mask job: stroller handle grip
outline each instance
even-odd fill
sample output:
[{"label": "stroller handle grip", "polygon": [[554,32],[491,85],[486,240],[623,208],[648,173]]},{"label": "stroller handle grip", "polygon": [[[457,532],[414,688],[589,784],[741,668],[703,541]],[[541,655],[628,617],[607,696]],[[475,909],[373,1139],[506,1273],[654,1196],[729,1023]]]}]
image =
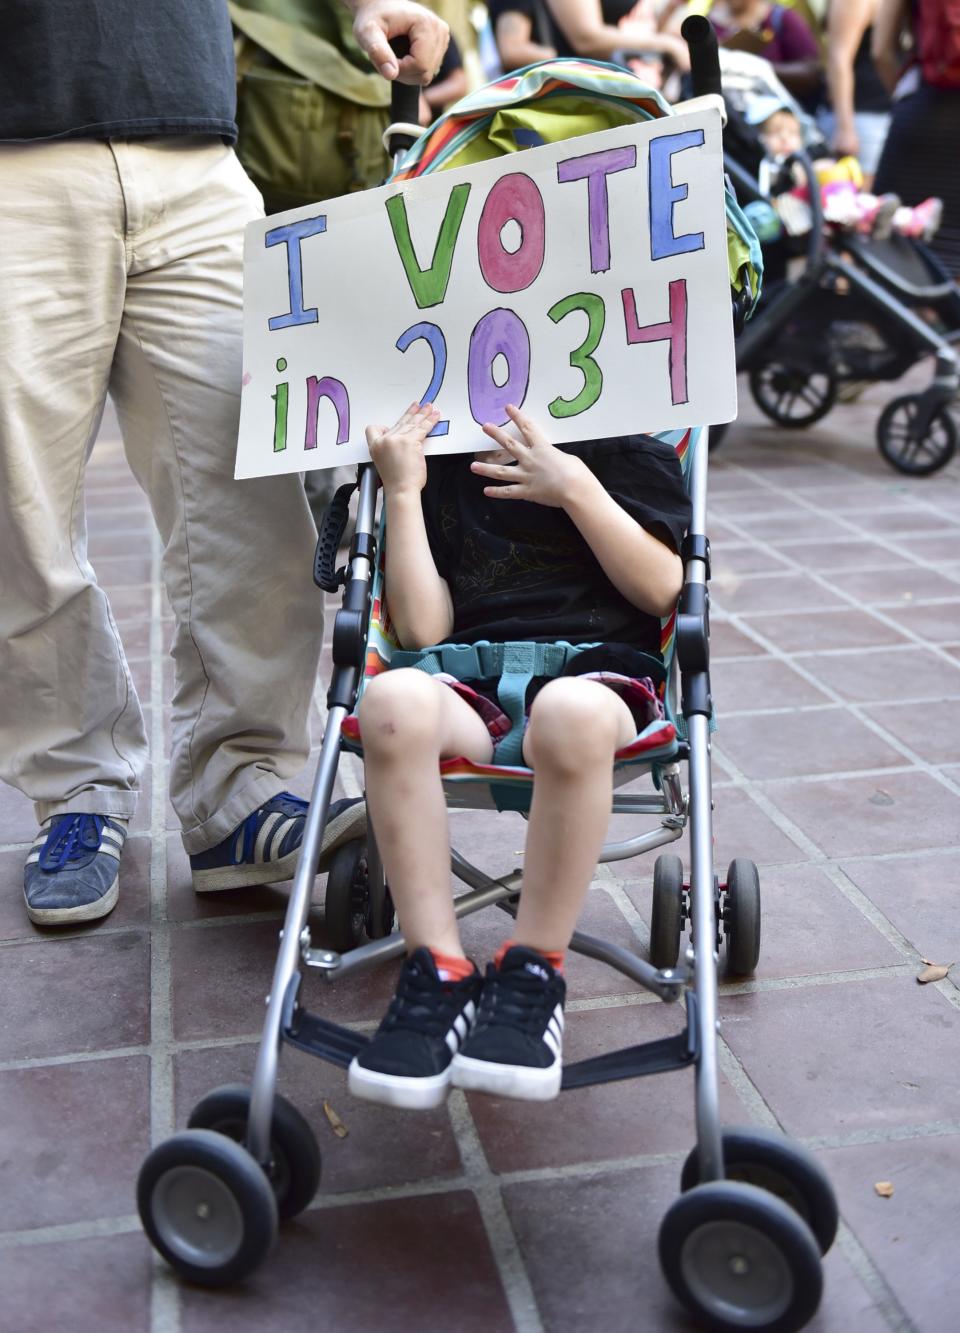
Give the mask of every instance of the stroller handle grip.
[{"label": "stroller handle grip", "polygon": [[[401,83],[399,79],[395,79],[391,82],[390,123],[404,123],[417,124],[419,119],[420,93],[419,85]],[[390,46],[398,61],[410,53],[410,41],[405,35],[391,39]]]},{"label": "stroller handle grip", "polygon": [[716,34],[710,21],[702,15],[689,15],[681,25],[681,35],[687,45],[691,64],[691,81],[693,97],[711,94],[722,94],[720,67]]}]

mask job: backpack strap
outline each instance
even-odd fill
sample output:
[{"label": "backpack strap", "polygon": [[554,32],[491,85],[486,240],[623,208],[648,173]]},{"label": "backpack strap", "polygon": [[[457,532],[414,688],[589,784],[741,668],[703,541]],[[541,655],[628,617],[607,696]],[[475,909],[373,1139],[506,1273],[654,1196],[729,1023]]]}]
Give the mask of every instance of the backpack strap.
[{"label": "backpack strap", "polygon": [[269,13],[248,9],[234,0],[230,0],[229,7],[231,20],[240,33],[286,67],[315,85],[362,107],[385,108],[390,105],[390,84],[368,65],[366,72],[351,62],[343,52],[318,34]]}]

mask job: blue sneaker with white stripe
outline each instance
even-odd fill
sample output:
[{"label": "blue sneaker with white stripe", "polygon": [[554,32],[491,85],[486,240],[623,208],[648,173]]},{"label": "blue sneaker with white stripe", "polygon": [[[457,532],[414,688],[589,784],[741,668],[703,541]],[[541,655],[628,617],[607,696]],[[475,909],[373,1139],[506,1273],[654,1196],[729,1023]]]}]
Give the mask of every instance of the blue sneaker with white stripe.
[{"label": "blue sneaker with white stripe", "polygon": [[[199,893],[222,891],[290,880],[295,873],[310,803],[287,792],[281,792],[251,813],[220,843],[211,849],[190,856],[193,889]],[[362,799],[343,799],[332,803],[328,812],[321,848],[319,870],[324,869],[335,850],[345,842],[366,835],[366,805]]]},{"label": "blue sneaker with white stripe", "polygon": [[499,965],[488,964],[476,1023],[460,1050],[453,1057],[451,1069],[453,1086],[505,1097],[539,1101],[552,1100],[559,1095],[562,1076],[562,1043],[566,986],[563,977],[537,951],[516,944],[505,953]]},{"label": "blue sneaker with white stripe", "polygon": [[25,864],[24,893],[28,917],[35,924],[47,926],[72,925],[96,920],[108,914],[117,903],[119,891],[119,863],[127,832],[127,820],[114,816],[69,813],[51,817],[43,823]]}]

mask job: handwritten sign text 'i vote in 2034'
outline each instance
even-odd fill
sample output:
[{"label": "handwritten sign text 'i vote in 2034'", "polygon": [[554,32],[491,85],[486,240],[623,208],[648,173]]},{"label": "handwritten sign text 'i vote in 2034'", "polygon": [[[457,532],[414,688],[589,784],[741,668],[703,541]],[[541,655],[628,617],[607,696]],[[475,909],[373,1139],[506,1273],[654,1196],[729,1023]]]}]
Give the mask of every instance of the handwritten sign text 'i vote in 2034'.
[{"label": "handwritten sign text 'i vote in 2034'", "polygon": [[479,426],[506,423],[505,404],[521,405],[556,443],[727,421],[736,413],[735,370],[725,224],[720,115],[710,108],[552,144],[287,212],[247,226],[245,243],[244,362],[241,428],[235,475],[245,477],[324,468],[366,459],[365,426],[391,424],[412,400],[433,401],[443,414],[428,443],[428,452],[459,452],[490,446]]}]

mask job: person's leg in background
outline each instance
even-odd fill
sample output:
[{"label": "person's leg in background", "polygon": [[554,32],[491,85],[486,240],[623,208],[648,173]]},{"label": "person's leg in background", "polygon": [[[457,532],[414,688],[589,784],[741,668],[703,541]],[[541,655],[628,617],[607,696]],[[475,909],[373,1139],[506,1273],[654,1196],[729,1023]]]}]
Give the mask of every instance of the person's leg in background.
[{"label": "person's leg in background", "polygon": [[4,295],[0,342],[0,737],[0,777],[33,799],[41,831],[27,859],[24,884],[28,914],[39,925],[70,925],[104,916],[117,901],[119,856],[134,808],[147,747],[140,708],[109,604],[88,560],[83,485],[85,464],[99,427],[123,307],[125,276],[123,240],[124,202],[112,156],[105,143],[73,141],[60,144],[0,145],[0,286]]},{"label": "person's leg in background", "polygon": [[163,578],[177,624],[172,648],[176,669],[169,787],[198,890],[224,889],[291,877],[305,824],[306,804],[283,793],[308,756],[308,721],[324,627],[322,596],[311,581],[315,531],[298,473],[237,482],[233,477],[242,370],[242,247],[244,222],[262,215],[261,201],[231,150],[214,140],[170,139],[113,145],[128,203],[128,289],[111,385],[129,461],[150,500],[163,544]]}]

